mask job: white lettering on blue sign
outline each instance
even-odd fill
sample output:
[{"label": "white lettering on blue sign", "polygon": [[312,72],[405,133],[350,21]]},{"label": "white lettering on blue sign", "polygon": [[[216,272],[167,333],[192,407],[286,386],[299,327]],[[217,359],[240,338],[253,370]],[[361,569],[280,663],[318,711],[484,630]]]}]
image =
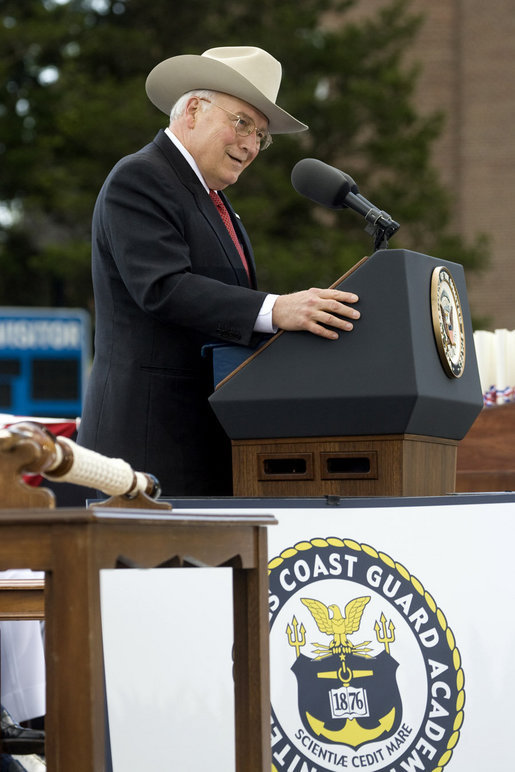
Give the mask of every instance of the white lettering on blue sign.
[{"label": "white lettering on blue sign", "polygon": [[57,351],[68,350],[80,350],[82,346],[82,326],[79,320],[68,319],[70,320],[7,319],[0,319],[0,348],[23,350],[34,350],[49,349]]}]

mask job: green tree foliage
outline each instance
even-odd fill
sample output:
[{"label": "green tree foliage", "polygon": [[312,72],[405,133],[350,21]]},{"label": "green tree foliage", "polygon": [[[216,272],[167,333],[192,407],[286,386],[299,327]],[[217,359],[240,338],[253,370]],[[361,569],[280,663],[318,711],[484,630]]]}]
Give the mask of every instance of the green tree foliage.
[{"label": "green tree foliage", "polygon": [[403,63],[406,50],[413,44],[421,19],[411,13],[407,0],[392,0],[372,17],[351,23],[345,14],[358,0],[187,0],[55,0],[0,0],[0,198],[15,216],[0,231],[0,304],[91,306],[89,270],[90,221],[95,197],[109,169],[121,157],[148,142],[167,119],[147,101],[144,91],[145,76],[160,59],[183,53],[197,53],[216,45],[258,45],[268,50],[284,63],[279,103],[310,126],[310,133],[278,137],[229,192],[253,240],[262,288],[283,292],[311,285],[328,286],[372,247],[371,237],[363,231],[364,221],[351,211],[327,211],[296,194],[289,181],[292,168],[301,157],[316,157],[355,176],[364,194],[391,214],[403,227],[390,243],[458,261],[473,270],[485,263],[485,244],[478,238],[468,245],[449,230],[451,202],[431,163],[430,150],[442,127],[442,116],[419,116],[412,103],[418,70]]}]

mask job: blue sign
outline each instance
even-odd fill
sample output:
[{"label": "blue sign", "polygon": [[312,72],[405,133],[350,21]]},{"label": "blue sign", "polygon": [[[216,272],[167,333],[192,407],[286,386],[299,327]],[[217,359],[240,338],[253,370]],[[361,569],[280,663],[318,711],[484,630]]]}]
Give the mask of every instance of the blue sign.
[{"label": "blue sign", "polygon": [[91,335],[89,314],[81,309],[5,308],[0,308],[0,412],[31,416],[75,417],[81,415],[83,399],[91,353]]}]

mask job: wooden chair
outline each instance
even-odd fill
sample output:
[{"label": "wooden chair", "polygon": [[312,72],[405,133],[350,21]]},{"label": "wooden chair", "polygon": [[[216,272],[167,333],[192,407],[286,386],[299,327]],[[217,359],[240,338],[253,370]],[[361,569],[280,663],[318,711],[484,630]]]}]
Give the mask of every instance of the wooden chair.
[{"label": "wooden chair", "polygon": [[[44,579],[33,579],[29,578],[17,579],[0,579],[0,621],[44,620],[44,590],[45,584]],[[7,752],[15,752],[10,750],[8,740],[3,740],[0,736],[0,753]],[[1,694],[1,682],[0,684],[0,696]],[[1,646],[1,635],[0,637],[0,648]]]},{"label": "wooden chair", "polygon": [[44,579],[0,579],[0,621],[29,620],[44,620]]}]

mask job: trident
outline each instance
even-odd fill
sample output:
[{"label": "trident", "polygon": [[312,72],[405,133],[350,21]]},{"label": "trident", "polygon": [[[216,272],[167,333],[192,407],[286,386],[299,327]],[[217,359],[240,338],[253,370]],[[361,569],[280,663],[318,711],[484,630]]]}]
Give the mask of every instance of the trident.
[{"label": "trident", "polygon": [[[390,652],[390,644],[394,642],[395,638],[394,631],[395,627],[391,619],[388,626],[389,632],[388,636],[387,631],[386,616],[382,612],[380,619],[381,625],[376,621],[374,628],[375,629],[377,641],[384,644],[385,650],[388,655]],[[379,633],[382,632],[382,635]]]},{"label": "trident", "polygon": [[289,623],[287,626],[286,631],[288,638],[289,646],[295,647],[297,659],[299,657],[301,648],[305,645],[306,641],[304,625],[301,623],[300,629],[298,629],[298,622],[295,615],[292,620],[293,630]]}]

